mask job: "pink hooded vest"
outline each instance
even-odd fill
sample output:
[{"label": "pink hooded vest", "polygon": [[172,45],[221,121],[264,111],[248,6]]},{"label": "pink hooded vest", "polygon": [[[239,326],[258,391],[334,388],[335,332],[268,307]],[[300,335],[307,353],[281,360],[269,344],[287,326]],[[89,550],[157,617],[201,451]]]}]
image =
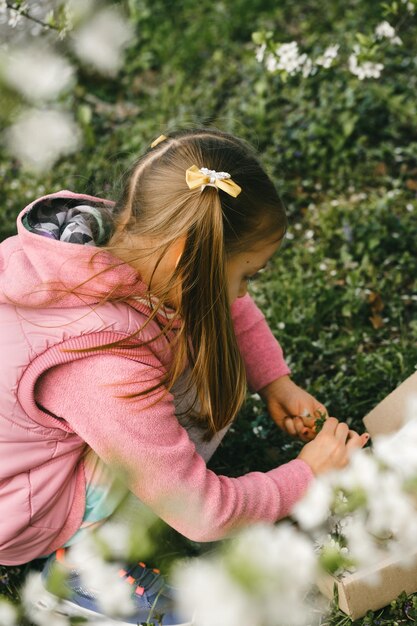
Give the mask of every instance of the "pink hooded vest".
[{"label": "pink hooded vest", "polygon": [[[65,421],[41,409],[35,402],[35,385],[42,374],[57,365],[75,361],[93,353],[71,353],[64,350],[92,347],[126,337],[142,325],[149,315],[149,309],[141,296],[146,288],[134,270],[100,248],[73,244],[40,236],[27,230],[22,223],[22,217],[42,200],[57,198],[111,206],[110,202],[89,196],[63,191],[37,200],[23,210],[17,220],[18,234],[0,243],[0,563],[7,565],[23,563],[53,551],[64,544],[80,526],[85,506],[85,483],[82,458],[87,444]],[[288,371],[278,344],[271,336],[266,352],[276,362],[271,367],[271,359],[255,363],[244,357],[250,385],[253,389],[259,389]],[[169,348],[165,339],[152,340],[152,350],[109,348],[105,354],[121,354],[129,360],[139,360],[159,369],[169,364]],[[235,325],[241,333],[264,317],[257,309],[251,318],[239,318],[239,307],[245,307],[244,298],[234,306],[236,320]],[[295,499],[299,498],[312,474],[301,461],[293,461],[299,463],[298,472],[303,475]],[[151,322],[141,334],[141,339],[153,339],[160,330],[156,322]],[[111,292],[114,301],[95,306],[102,295]],[[93,275],[110,266],[110,270],[73,291]],[[52,296],[63,293],[64,297],[54,303]]]}]

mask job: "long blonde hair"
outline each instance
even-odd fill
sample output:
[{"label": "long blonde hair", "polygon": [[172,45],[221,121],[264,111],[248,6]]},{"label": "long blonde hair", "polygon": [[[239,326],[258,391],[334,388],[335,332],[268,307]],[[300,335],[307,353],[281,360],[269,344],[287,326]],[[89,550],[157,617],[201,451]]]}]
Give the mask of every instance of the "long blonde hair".
[{"label": "long blonde hair", "polygon": [[[282,237],[287,225],[285,210],[273,184],[251,149],[243,142],[228,134],[215,130],[176,131],[136,161],[128,173],[120,200],[116,204],[114,230],[109,244],[103,247],[111,253],[121,243],[137,236],[158,242],[158,264],[168,249],[182,236],[186,244],[174,272],[155,290],[150,280],[149,292],[158,299],[152,317],[169,302],[173,287],[180,285],[182,294],[176,312],[182,323],[176,336],[171,367],[162,381],[147,391],[152,391],[162,385],[170,390],[183,371],[185,362],[190,366],[189,387],[194,386],[200,409],[195,418],[202,421],[208,438],[229,423],[235,417],[245,398],[246,388],[245,370],[234,333],[227,290],[226,263],[228,257],[248,249],[256,243],[271,238],[271,234]],[[212,187],[190,190],[185,181],[185,172],[192,165],[229,173],[243,191],[235,198]],[[136,258],[149,252],[131,251]]]}]

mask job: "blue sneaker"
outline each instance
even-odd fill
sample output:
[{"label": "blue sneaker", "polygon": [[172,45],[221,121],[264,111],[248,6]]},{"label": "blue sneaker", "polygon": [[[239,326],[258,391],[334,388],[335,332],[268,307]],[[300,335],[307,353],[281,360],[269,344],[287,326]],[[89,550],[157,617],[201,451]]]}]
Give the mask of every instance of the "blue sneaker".
[{"label": "blue sneaker", "polygon": [[[131,597],[136,611],[122,621],[105,615],[100,607],[97,595],[93,590],[86,587],[78,571],[65,562],[65,549],[60,549],[47,559],[41,575],[44,586],[48,590],[48,580],[52,569],[57,562],[69,570],[64,582],[67,599],[61,599],[54,611],[69,617],[76,616],[88,618],[88,623],[98,621],[116,625],[146,624],[150,626],[192,626],[191,622],[186,623],[175,613],[174,597],[175,589],[169,585],[165,581],[159,570],[146,567],[145,563],[140,562],[120,570],[119,575],[132,589]],[[44,599],[40,599],[37,604],[38,609],[44,608],[49,610],[48,601]]]}]

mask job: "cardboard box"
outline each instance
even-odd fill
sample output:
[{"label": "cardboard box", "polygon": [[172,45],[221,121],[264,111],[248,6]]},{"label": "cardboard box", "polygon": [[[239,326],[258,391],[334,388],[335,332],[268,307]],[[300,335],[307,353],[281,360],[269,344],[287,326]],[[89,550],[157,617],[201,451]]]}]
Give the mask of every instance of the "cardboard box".
[{"label": "cardboard box", "polygon": [[[415,557],[411,566],[392,558],[386,558],[376,565],[351,574],[347,573],[341,577],[336,577],[324,574],[318,582],[318,588],[327,598],[332,599],[336,587],[338,594],[339,608],[354,620],[364,616],[368,610],[376,611],[386,606],[403,591],[409,594],[417,591],[417,536]],[[411,396],[417,395],[417,371],[400,385],[374,408],[363,420],[367,431],[373,437],[380,434],[388,434],[396,431],[406,423],[408,402]],[[379,575],[379,582],[373,584],[372,577],[377,571]]]},{"label": "cardboard box", "polygon": [[410,397],[417,394],[417,372],[415,372],[386,397],[372,410],[365,416],[363,420],[365,427],[372,437],[377,435],[388,434],[397,431],[405,424],[407,416],[406,413],[408,404]]}]

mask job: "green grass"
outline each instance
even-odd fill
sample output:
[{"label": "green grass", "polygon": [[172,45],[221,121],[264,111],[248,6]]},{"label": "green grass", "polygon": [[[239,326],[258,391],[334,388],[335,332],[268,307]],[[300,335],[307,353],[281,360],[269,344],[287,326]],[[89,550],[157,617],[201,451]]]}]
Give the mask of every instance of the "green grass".
[{"label": "green grass", "polygon": [[[416,54],[415,17],[399,21],[404,47],[388,53],[380,80],[359,81],[341,72],[317,75],[311,82],[291,78],[285,85],[262,69],[255,59],[252,32],[272,31],[277,41],[297,40],[306,51],[318,51],[333,41],[351,47],[357,32],[369,33],[385,16],[382,2],[342,4],[327,1],[324,8],[311,0],[274,2],[270,0],[238,0],[232,3],[189,0],[169,3],[159,0],[124,1],[136,30],[136,38],[118,80],[106,80],[80,67],[76,88],[60,103],[75,111],[84,131],[84,147],[39,177],[22,170],[19,163],[0,152],[1,201],[0,206],[0,240],[15,233],[16,214],[35,197],[64,188],[115,198],[122,170],[158,135],[183,126],[214,125],[243,137],[257,147],[287,206],[290,220],[289,236],[274,260],[271,269],[252,289],[286,355],[296,381],[326,405],[331,413],[362,432],[362,418],[373,406],[417,368],[417,114],[415,104],[417,76],[413,68]],[[210,465],[214,470],[233,476],[252,470],[266,471],[297,456],[302,444],[278,431],[259,400],[249,395],[247,405]],[[408,600],[403,598],[385,609],[354,623],[360,626],[390,626],[416,623],[416,596]],[[25,568],[0,568],[1,593],[16,599]],[[335,609],[322,626],[346,626],[352,622]],[[10,94],[3,95],[2,117],[12,116],[17,104]]]}]

